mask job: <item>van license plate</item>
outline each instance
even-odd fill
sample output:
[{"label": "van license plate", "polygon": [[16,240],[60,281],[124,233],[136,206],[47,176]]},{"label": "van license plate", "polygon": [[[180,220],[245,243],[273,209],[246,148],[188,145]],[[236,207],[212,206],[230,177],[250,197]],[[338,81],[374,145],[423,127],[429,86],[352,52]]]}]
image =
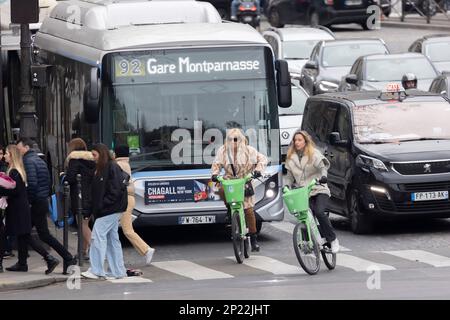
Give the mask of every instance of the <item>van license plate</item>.
[{"label": "van license plate", "polygon": [[424,192],[412,193],[411,196],[411,200],[414,201],[421,201],[440,200],[444,200],[449,199],[449,192],[447,191],[437,191],[433,192]]},{"label": "van license plate", "polygon": [[362,4],[362,0],[345,0],[345,5],[351,6],[360,5]]},{"label": "van license plate", "polygon": [[207,216],[185,216],[179,217],[178,222],[180,224],[210,224],[215,223],[215,216],[211,215]]}]

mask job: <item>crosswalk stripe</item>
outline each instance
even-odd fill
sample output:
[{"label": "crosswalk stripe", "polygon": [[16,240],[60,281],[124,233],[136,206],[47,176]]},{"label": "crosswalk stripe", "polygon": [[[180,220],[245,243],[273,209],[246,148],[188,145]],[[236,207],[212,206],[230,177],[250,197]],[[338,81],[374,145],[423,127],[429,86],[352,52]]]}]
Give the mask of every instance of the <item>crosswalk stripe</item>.
[{"label": "crosswalk stripe", "polygon": [[218,279],[229,278],[233,278],[232,275],[211,269],[189,261],[183,260],[175,260],[177,261],[154,262],[153,265],[161,269],[166,270],[173,273],[196,280]]},{"label": "crosswalk stripe", "polygon": [[399,251],[382,251],[382,252],[402,258],[409,260],[423,263],[431,265],[435,267],[450,267],[450,258],[425,251],[421,250],[401,250]]},{"label": "crosswalk stripe", "polygon": [[[272,258],[263,256],[250,256],[250,258],[244,260],[243,264],[253,268],[259,269],[276,275],[299,274],[304,274],[305,272],[298,266],[290,265]],[[235,260],[235,257],[227,257],[227,259]]]},{"label": "crosswalk stripe", "polygon": [[337,254],[337,265],[348,268],[352,269],[358,272],[362,271],[364,272],[372,270],[396,270],[396,268],[392,266],[378,263],[367,260],[357,257],[346,254]]},{"label": "crosswalk stripe", "polygon": [[153,281],[149,279],[137,276],[133,277],[126,277],[121,279],[107,280],[108,281],[112,283],[120,284],[137,283],[152,283]]},{"label": "crosswalk stripe", "polygon": [[[283,221],[279,222],[272,222],[270,225],[274,227],[279,230],[286,232],[292,235],[295,227],[295,224],[289,222]],[[352,250],[341,245],[340,246],[340,252],[351,252]]]}]

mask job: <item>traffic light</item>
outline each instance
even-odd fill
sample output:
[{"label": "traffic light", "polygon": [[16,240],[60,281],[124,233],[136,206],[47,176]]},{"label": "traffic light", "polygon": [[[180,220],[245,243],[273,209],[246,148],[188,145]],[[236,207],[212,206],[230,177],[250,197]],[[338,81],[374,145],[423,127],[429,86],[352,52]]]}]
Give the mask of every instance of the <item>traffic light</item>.
[{"label": "traffic light", "polygon": [[11,22],[14,23],[20,24],[35,23],[39,22],[39,0],[11,0]]}]

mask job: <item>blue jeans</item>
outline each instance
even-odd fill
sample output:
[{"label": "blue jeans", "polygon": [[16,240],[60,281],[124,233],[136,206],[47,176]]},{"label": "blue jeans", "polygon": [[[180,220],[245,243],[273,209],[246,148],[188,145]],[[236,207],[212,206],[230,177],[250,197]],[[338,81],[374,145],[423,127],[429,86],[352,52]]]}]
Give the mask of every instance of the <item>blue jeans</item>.
[{"label": "blue jeans", "polygon": [[[91,266],[90,271],[94,274],[101,277],[108,276],[119,278],[126,277],[126,269],[124,265],[123,254],[118,232],[119,223],[120,221],[121,213],[117,213],[96,219],[92,230],[91,243],[89,253]],[[104,264],[105,258],[107,259],[110,271],[107,275],[104,270]]]},{"label": "blue jeans", "polygon": [[[236,16],[239,5],[241,1],[239,0],[233,0],[231,3],[231,16]],[[260,0],[256,0],[255,3],[257,8],[257,12],[259,15],[260,11]]]}]

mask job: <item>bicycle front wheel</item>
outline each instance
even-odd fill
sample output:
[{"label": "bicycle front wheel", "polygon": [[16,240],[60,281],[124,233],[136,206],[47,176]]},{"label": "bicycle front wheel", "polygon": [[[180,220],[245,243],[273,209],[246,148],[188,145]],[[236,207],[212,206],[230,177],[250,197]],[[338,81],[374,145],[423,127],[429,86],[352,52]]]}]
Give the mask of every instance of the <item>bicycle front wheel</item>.
[{"label": "bicycle front wheel", "polygon": [[316,274],[320,269],[320,259],[319,246],[314,236],[312,236],[312,239],[309,239],[306,224],[302,223],[298,223],[295,227],[293,234],[293,244],[295,253],[300,264],[304,271],[311,275]]},{"label": "bicycle front wheel", "polygon": [[242,236],[241,227],[240,221],[239,212],[235,212],[232,216],[232,237],[233,247],[236,259],[239,264],[243,263],[244,259],[244,240]]},{"label": "bicycle front wheel", "polygon": [[336,265],[336,254],[331,252],[331,248],[327,247],[329,246],[324,246],[321,250],[321,254],[324,262],[328,269],[331,270],[335,269]]}]

